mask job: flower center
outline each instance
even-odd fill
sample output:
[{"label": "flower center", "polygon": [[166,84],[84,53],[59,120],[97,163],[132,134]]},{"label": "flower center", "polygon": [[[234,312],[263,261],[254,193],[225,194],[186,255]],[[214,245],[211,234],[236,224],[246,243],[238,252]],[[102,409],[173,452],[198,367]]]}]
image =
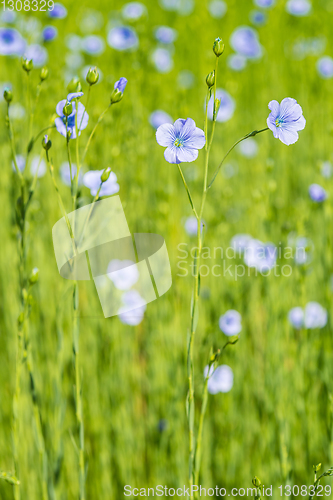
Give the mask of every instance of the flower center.
[{"label": "flower center", "polygon": [[275,122],[275,124],[277,128],[282,127],[280,126],[284,123],[283,119],[282,119],[279,117],[278,117]]},{"label": "flower center", "polygon": [[182,140],[178,138],[177,138],[174,143],[174,147],[175,146],[179,148],[182,147],[184,143],[183,140]]}]

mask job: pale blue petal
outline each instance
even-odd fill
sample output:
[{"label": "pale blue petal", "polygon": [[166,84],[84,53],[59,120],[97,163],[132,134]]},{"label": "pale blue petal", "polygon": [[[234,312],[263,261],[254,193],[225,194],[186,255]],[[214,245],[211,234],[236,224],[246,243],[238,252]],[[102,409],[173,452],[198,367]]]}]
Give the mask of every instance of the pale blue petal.
[{"label": "pale blue petal", "polygon": [[290,145],[296,143],[299,137],[297,132],[294,127],[289,127],[283,126],[283,128],[278,128],[279,133],[279,137],[280,141],[284,143],[286,145]]},{"label": "pale blue petal", "polygon": [[176,137],[179,137],[182,132],[184,126],[187,120],[179,118],[174,123],[174,127],[176,135]]},{"label": "pale blue petal", "polygon": [[173,145],[176,138],[175,130],[174,125],[169,123],[164,123],[166,124],[163,124],[159,127],[158,128],[156,132],[156,139],[158,144],[165,147],[168,147]]},{"label": "pale blue petal", "polygon": [[65,137],[66,137],[66,127],[61,118],[59,118],[59,117],[55,119],[55,125],[58,132]]},{"label": "pale blue petal", "polygon": [[275,100],[273,100],[269,102],[268,107],[271,111],[274,118],[276,119],[279,115],[280,111],[280,107],[279,103]]},{"label": "pale blue petal", "polygon": [[197,149],[189,148],[183,147],[185,148],[178,148],[177,155],[179,162],[192,162],[196,160],[198,156],[198,151]]},{"label": "pale blue petal", "polygon": [[[80,130],[80,131],[86,128],[88,124],[89,119],[89,115],[88,114],[85,110],[85,108],[83,104],[79,102],[78,105],[78,110],[77,125]],[[82,120],[82,124],[81,122]]]},{"label": "pale blue petal", "polygon": [[204,147],[206,140],[204,131],[197,127],[196,126],[194,130],[184,141],[184,145],[186,148],[190,148],[201,149]]},{"label": "pale blue petal", "polygon": [[302,130],[304,129],[306,124],[306,120],[303,115],[297,120],[296,124],[297,126],[297,131]]},{"label": "pale blue petal", "polygon": [[280,107],[280,118],[287,122],[291,121],[295,121],[299,119],[302,115],[302,109],[295,99],[291,98],[286,98],[282,100]]},{"label": "pale blue petal", "polygon": [[167,148],[164,152],[164,156],[167,162],[174,164],[175,163],[180,163],[180,162],[177,158],[177,148],[173,146],[169,147],[167,147]]},{"label": "pale blue petal", "polygon": [[69,93],[67,97],[67,99],[69,102],[74,99],[81,97],[84,95],[83,92],[77,92],[75,93]]},{"label": "pale blue petal", "polygon": [[64,100],[62,100],[58,103],[56,107],[56,111],[59,116],[63,116],[63,109],[67,101],[65,98]]},{"label": "pale blue petal", "polygon": [[272,131],[275,138],[279,138],[279,135],[278,130],[275,124],[275,120],[271,113],[268,117],[267,120],[267,124],[268,128]]},{"label": "pale blue petal", "polygon": [[183,123],[183,125],[180,131],[180,135],[179,137],[185,141],[192,136],[192,135],[196,128],[196,125],[193,119],[189,118]]}]

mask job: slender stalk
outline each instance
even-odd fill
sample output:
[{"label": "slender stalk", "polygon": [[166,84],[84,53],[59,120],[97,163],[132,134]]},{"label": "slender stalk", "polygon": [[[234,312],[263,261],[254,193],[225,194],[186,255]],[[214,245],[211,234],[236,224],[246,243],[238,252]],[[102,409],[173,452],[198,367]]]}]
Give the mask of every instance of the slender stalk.
[{"label": "slender stalk", "polygon": [[[187,370],[189,388],[188,395],[188,412],[189,434],[189,473],[190,495],[191,500],[193,499],[192,489],[194,477],[194,458],[195,454],[194,431],[195,418],[194,381],[193,347],[195,334],[197,326],[199,312],[198,308],[198,304],[200,289],[200,260],[202,248],[202,217],[206,200],[209,156],[215,130],[215,125],[216,117],[214,112],[213,123],[210,140],[208,142],[208,103],[210,92],[208,92],[206,99],[205,125],[206,143],[205,149],[206,151],[203,188],[200,210],[197,219],[197,250],[194,259],[194,268],[195,272],[194,279],[192,299],[191,320],[191,326],[188,347]],[[214,91],[214,96],[216,89],[216,80],[215,78]]]},{"label": "slender stalk", "polygon": [[182,170],[180,164],[177,164],[179,170],[184,186],[187,193],[188,197],[190,203],[195,216],[198,220],[198,215],[194,205],[193,201],[189,188],[187,184]]},{"label": "slender stalk", "polygon": [[108,111],[112,104],[110,103],[106,109],[102,112],[97,121],[89,137],[85,148],[83,153],[81,162],[83,163],[84,160],[90,145],[92,139],[94,135],[99,124],[100,124],[104,117],[107,111]]},{"label": "slender stalk", "polygon": [[24,182],[23,176],[21,172],[18,167],[16,157],[15,146],[14,135],[9,115],[9,102],[7,106],[6,124],[8,131],[10,142],[12,157],[15,169],[20,179],[21,183],[21,185],[25,183]]},{"label": "slender stalk", "polygon": [[210,189],[224,162],[228,156],[237,145],[243,141],[258,134],[268,130],[268,127],[265,128],[260,130],[256,130],[246,135],[237,141],[228,151],[218,166],[216,170],[210,183],[209,184],[207,189]]},{"label": "slender stalk", "polygon": [[197,441],[195,457],[195,461],[194,484],[198,486],[201,461],[202,447],[202,443],[203,427],[206,410],[207,406],[208,396],[208,383],[210,372],[209,374],[211,365],[209,365],[208,371],[205,380],[203,392],[201,410],[197,437]]}]

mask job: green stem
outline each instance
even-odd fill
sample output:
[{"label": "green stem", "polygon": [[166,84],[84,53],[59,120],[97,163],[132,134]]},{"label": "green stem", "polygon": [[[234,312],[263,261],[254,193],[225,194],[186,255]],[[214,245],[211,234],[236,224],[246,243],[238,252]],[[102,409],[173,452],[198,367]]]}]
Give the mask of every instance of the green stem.
[{"label": "green stem", "polygon": [[112,104],[110,103],[106,109],[102,112],[97,121],[89,137],[85,148],[82,157],[82,164],[84,160],[90,145],[92,139],[95,133],[98,126],[102,120],[103,120],[104,116],[111,106]]},{"label": "green stem", "polygon": [[208,365],[208,371],[205,380],[203,393],[202,400],[201,410],[198,429],[197,442],[195,457],[195,463],[194,484],[198,486],[201,461],[202,447],[202,443],[203,427],[206,410],[207,406],[208,396],[208,386],[209,374],[211,365]]},{"label": "green stem", "polygon": [[198,219],[198,215],[194,205],[190,191],[185,179],[184,175],[181,168],[180,164],[177,164],[179,170],[184,186],[187,193],[190,204],[196,218]]},{"label": "green stem", "polygon": [[22,174],[18,167],[16,157],[15,146],[14,135],[9,115],[9,104],[8,102],[7,108],[6,123],[8,131],[10,142],[12,157],[15,168],[16,171],[20,179],[21,183],[21,185],[24,185],[24,179]]},{"label": "green stem", "polygon": [[268,130],[268,127],[265,128],[260,130],[256,130],[246,135],[237,141],[228,151],[218,166],[215,172],[211,181],[208,186],[207,190],[210,189],[224,162],[228,156],[237,145],[243,141],[258,134]]}]

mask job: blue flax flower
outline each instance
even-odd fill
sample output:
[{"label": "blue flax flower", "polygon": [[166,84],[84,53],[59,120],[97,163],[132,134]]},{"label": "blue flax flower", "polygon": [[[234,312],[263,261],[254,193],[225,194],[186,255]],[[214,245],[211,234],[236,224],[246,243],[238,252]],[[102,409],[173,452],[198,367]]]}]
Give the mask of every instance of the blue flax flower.
[{"label": "blue flax flower", "polygon": [[303,115],[302,109],[295,99],[289,98],[284,98],[280,104],[275,100],[271,101],[268,106],[271,112],[267,120],[267,124],[270,130],[272,130],[274,137],[280,139],[280,141],[287,145],[294,144],[298,139],[298,131],[303,130],[306,124],[306,121]]},{"label": "blue flax flower", "polygon": [[0,55],[23,55],[26,46],[26,42],[18,31],[12,28],[6,28],[2,27],[0,30]]},{"label": "blue flax flower", "polygon": [[118,89],[119,91],[123,93],[125,89],[128,82],[128,81],[125,77],[121,77],[114,85],[114,89]]},{"label": "blue flax flower", "polygon": [[[62,100],[57,104],[56,111],[59,117],[55,119],[55,124],[58,132],[65,137],[68,130],[71,132],[71,139],[76,139],[76,103],[74,102],[72,103],[73,109],[71,114],[67,118],[67,130],[66,128],[66,117],[63,112],[63,109],[67,102],[71,102],[72,100],[82,96],[84,94],[80,92],[68,94],[67,99]],[[78,101],[77,123],[78,131],[78,135],[80,135],[82,130],[86,128],[88,123],[89,117],[87,113],[83,104]]]},{"label": "blue flax flower", "polygon": [[196,160],[198,156],[198,149],[202,149],[205,144],[205,134],[201,129],[197,127],[193,119],[189,118],[185,120],[180,118],[176,120],[174,124],[165,123],[158,128],[156,132],[156,139],[159,145],[167,148],[164,153],[165,159],[170,163],[192,162]]},{"label": "blue flax flower", "polygon": [[318,184],[314,183],[309,186],[309,195],[312,200],[317,203],[320,203],[326,200],[327,196],[327,194],[324,188]]}]

